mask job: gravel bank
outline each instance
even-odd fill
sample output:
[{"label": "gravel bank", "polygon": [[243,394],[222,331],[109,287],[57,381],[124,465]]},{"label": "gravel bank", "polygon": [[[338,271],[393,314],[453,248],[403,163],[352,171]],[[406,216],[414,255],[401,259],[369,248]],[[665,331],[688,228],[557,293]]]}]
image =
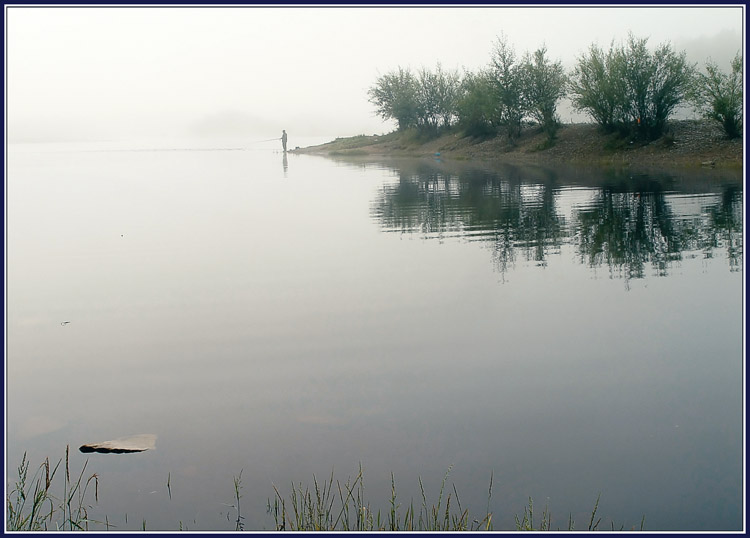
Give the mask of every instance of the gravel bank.
[{"label": "gravel bank", "polygon": [[547,148],[545,135],[534,127],[526,127],[518,142],[511,147],[503,135],[486,141],[451,133],[425,143],[397,132],[381,136],[361,136],[337,139],[329,143],[297,150],[294,152],[340,155],[379,155],[424,157],[439,153],[442,159],[492,161],[543,164],[557,163],[658,168],[710,167],[743,169],[743,139],[727,140],[717,124],[696,119],[670,122],[667,133],[659,139],[648,144],[628,143],[614,135],[603,134],[595,124],[567,124],[562,126],[553,145]]}]

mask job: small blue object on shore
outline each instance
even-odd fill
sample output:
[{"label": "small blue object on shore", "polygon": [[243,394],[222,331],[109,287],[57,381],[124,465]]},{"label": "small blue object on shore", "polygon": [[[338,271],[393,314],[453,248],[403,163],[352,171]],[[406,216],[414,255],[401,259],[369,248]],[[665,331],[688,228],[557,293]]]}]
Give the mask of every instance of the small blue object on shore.
[{"label": "small blue object on shore", "polygon": [[437,152],[433,155],[438,156],[442,155],[439,153],[441,152]]}]

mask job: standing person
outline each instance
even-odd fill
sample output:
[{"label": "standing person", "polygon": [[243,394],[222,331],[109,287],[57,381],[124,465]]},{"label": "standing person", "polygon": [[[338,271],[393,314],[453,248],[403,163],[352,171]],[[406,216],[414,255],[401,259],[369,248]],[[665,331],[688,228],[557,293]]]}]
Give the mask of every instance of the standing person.
[{"label": "standing person", "polygon": [[287,134],[285,130],[282,130],[282,135],[281,139],[283,147],[283,151],[286,152],[287,150]]}]

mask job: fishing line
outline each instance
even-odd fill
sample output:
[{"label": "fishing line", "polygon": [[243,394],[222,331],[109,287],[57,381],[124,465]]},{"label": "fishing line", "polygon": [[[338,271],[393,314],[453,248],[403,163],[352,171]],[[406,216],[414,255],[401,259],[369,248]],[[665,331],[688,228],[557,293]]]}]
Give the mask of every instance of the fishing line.
[{"label": "fishing line", "polygon": [[263,140],[261,140],[250,142],[251,143],[256,143],[272,141],[281,140],[280,136],[279,138],[275,138]]}]

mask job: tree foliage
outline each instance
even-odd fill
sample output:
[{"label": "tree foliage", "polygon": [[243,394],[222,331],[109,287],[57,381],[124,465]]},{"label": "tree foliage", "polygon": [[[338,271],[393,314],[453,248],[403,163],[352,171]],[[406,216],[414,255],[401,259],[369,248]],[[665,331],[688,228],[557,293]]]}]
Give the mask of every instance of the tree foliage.
[{"label": "tree foliage", "polygon": [[729,137],[739,137],[742,130],[742,58],[738,53],[733,62],[731,74],[724,74],[711,62],[707,63],[705,73],[696,73],[695,66],[687,63],[685,51],[677,53],[668,42],[650,51],[647,38],[638,38],[630,34],[626,42],[616,46],[614,42],[605,50],[594,44],[578,58],[571,72],[567,75],[561,62],[549,60],[546,46],[524,54],[521,62],[504,34],[499,36],[493,46],[488,65],[476,73],[445,70],[439,62],[435,69],[421,68],[415,75],[407,68],[399,68],[379,77],[368,91],[369,100],[382,118],[396,120],[399,130],[415,128],[422,134],[435,135],[458,124],[465,134],[476,136],[494,136],[504,131],[510,143],[515,143],[520,135],[523,122],[529,120],[537,122],[552,141],[560,125],[557,109],[558,101],[567,95],[577,110],[585,112],[607,132],[619,132],[623,135],[648,141],[658,139],[666,130],[668,121],[680,105],[689,101],[706,116],[720,122]]},{"label": "tree foliage", "polygon": [[638,133],[641,137],[650,140],[656,139],[664,133],[668,119],[679,105],[685,102],[690,88],[694,68],[686,62],[685,52],[676,53],[669,44],[662,44],[651,54],[647,48],[647,38],[638,39],[631,35],[628,41],[628,46],[624,53],[625,57],[626,107],[630,122],[635,125]]},{"label": "tree foliage", "polygon": [[384,119],[392,119],[397,121],[399,131],[415,127],[422,133],[437,134],[441,128],[449,128],[454,122],[458,114],[458,105],[462,92],[461,77],[457,71],[444,70],[439,63],[434,71],[423,67],[415,76],[408,68],[399,68],[379,77],[373,86],[368,90],[369,100],[376,108],[377,114]]},{"label": "tree foliage", "polygon": [[458,125],[468,136],[483,137],[495,136],[498,131],[495,91],[492,74],[485,69],[475,74],[467,71],[463,77],[460,98],[457,104]]},{"label": "tree foliage", "polygon": [[554,138],[560,122],[556,111],[558,102],[566,93],[566,76],[561,61],[551,62],[547,56],[547,49],[543,46],[531,54],[526,54],[522,67],[522,84],[528,115],[538,123],[550,139]]},{"label": "tree foliage", "polygon": [[423,68],[419,71],[417,89],[417,112],[416,123],[420,131],[432,134],[437,134],[440,128],[449,128],[453,123],[457,115],[457,108],[461,92],[460,76],[457,71],[445,71],[439,63],[434,71]]},{"label": "tree foliage", "polygon": [[506,36],[502,35],[497,40],[494,47],[490,68],[492,73],[496,96],[496,110],[498,123],[504,127],[509,141],[514,142],[520,135],[522,121],[526,112],[523,88],[523,67],[517,59],[515,51],[508,42]]},{"label": "tree foliage", "polygon": [[624,119],[624,112],[625,90],[621,64],[622,54],[611,45],[607,53],[596,45],[591,45],[588,52],[579,57],[576,65],[569,79],[568,93],[575,108],[581,111],[585,111],[606,131],[613,131],[618,123]]},{"label": "tree foliage", "polygon": [[731,70],[729,74],[722,72],[714,62],[708,61],[705,66],[705,73],[697,72],[689,96],[690,103],[707,118],[714,120],[720,123],[726,135],[730,138],[737,138],[742,135],[743,117],[743,58],[738,51],[731,63]]},{"label": "tree foliage", "polygon": [[631,33],[626,46],[616,47],[612,44],[607,54],[595,46],[590,47],[589,53],[579,57],[572,74],[569,87],[574,107],[587,112],[607,131],[618,129],[635,134],[650,141],[663,135],[667,121],[678,106],[686,100],[692,77],[693,67],[686,62],[685,53],[676,53],[669,44],[661,44],[653,53],[648,50],[646,38],[636,38]]},{"label": "tree foliage", "polygon": [[384,119],[393,119],[397,121],[399,130],[404,130],[417,124],[417,98],[418,86],[417,79],[408,68],[398,67],[397,71],[392,71],[380,76],[372,87],[368,90],[369,102],[375,105],[377,114]]}]

